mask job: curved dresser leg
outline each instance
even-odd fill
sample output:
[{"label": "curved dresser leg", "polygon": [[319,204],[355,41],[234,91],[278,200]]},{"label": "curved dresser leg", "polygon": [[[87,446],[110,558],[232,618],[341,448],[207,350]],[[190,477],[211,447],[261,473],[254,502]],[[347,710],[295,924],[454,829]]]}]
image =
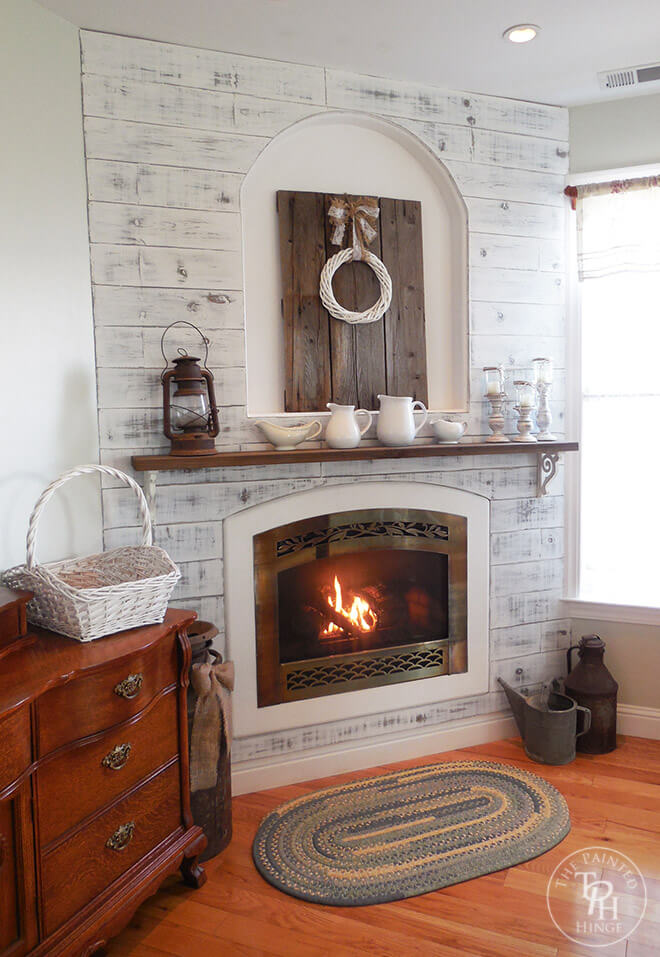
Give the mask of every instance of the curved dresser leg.
[{"label": "curved dresser leg", "polygon": [[198,855],[184,858],[180,868],[184,883],[192,888],[199,889],[206,883],[207,877],[205,870],[199,862]]}]

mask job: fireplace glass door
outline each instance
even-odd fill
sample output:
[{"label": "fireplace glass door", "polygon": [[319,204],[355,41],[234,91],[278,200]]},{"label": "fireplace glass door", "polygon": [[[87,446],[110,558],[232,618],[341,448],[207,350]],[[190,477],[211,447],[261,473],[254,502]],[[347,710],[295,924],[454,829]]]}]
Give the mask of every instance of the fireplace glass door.
[{"label": "fireplace glass door", "polygon": [[254,537],[257,636],[258,706],[457,672],[466,670],[467,574],[467,520],[461,517],[412,509],[376,509],[317,517],[274,529]]}]

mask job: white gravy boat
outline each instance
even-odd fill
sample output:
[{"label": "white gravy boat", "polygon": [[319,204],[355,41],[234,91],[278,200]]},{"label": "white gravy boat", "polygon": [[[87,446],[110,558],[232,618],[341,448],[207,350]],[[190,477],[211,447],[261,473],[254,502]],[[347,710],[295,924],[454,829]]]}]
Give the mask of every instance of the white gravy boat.
[{"label": "white gravy boat", "polygon": [[322,430],[322,424],[317,420],[307,423],[303,423],[291,426],[282,426],[263,420],[259,420],[254,423],[262,430],[270,443],[279,450],[291,450],[305,440],[310,440],[319,436]]},{"label": "white gravy boat", "polygon": [[457,443],[464,434],[467,428],[467,422],[455,422],[440,418],[429,421],[437,438],[440,443],[446,443],[450,444]]}]

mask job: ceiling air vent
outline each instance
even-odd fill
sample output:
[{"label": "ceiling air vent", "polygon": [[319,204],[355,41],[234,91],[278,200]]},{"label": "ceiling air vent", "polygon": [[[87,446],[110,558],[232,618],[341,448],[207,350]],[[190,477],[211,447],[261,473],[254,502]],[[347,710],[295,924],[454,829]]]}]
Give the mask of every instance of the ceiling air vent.
[{"label": "ceiling air vent", "polygon": [[660,87],[660,64],[632,67],[615,70],[600,72],[598,74],[599,85],[603,89],[615,90],[641,86],[648,83],[657,83]]}]

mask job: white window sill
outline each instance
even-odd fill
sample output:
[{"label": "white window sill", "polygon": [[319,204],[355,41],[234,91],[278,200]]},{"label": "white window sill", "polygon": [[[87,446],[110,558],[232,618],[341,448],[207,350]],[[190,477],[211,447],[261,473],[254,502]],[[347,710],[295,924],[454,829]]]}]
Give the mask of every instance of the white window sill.
[{"label": "white window sill", "polygon": [[565,617],[581,619],[654,625],[660,626],[660,607],[652,607],[632,605],[627,605],[593,601],[577,598],[564,598],[562,602]]}]

